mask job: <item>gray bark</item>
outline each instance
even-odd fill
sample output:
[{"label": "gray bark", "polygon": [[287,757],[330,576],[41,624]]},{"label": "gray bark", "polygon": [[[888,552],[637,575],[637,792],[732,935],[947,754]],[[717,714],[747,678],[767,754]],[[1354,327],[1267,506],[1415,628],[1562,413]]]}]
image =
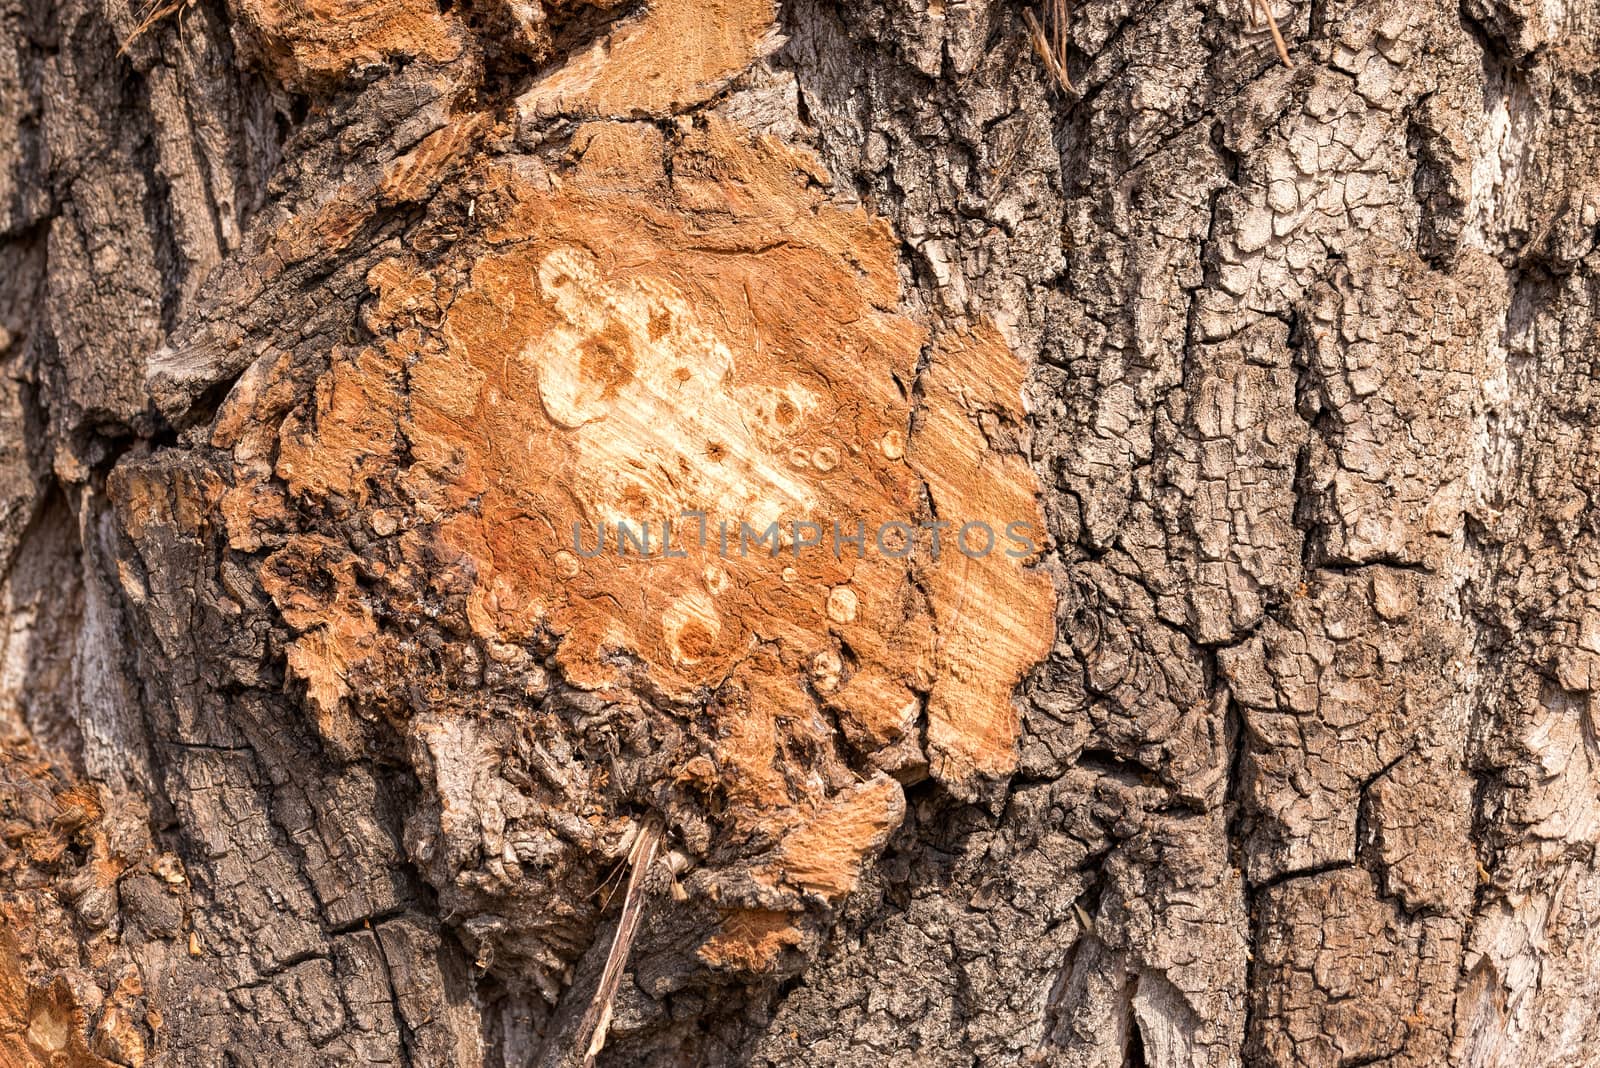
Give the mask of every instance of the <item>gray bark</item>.
[{"label": "gray bark", "polygon": [[[1589,0],[1274,0],[1294,66],[1281,65],[1252,0],[1077,0],[1067,16],[1069,90],[1046,73],[1018,5],[997,0],[784,3],[776,30],[708,90],[624,106],[539,95],[577,56],[616,57],[637,5],[471,2],[367,5],[447,34],[324,35],[262,0],[200,0],[144,11],[121,0],[0,0],[0,997],[0,1064],[516,1066],[581,1064],[632,840],[654,818],[679,866],[654,865],[600,1065],[1600,1065],[1599,903],[1600,475],[1599,6]],[[889,227],[906,317],[938,332],[988,320],[1026,363],[1027,425],[994,432],[1024,450],[1042,491],[1055,640],[1015,692],[1020,731],[1010,772],[958,780],[915,736],[890,760],[845,737],[779,759],[786,787],[825,777],[831,799],[880,781],[904,801],[846,894],[807,894],[760,880],[774,846],[683,785],[689,759],[723,744],[717,713],[636,688],[606,701],[563,675],[553,636],[485,640],[470,595],[480,574],[439,547],[416,436],[386,455],[351,447],[315,491],[282,458],[336,453],[337,384],[407,330],[377,278],[396,259],[465,281],[509,217],[503,182],[568,174],[610,132],[653,141],[684,204],[729,175],[694,139],[719,121],[820,158],[815,195]],[[308,633],[345,618],[371,624],[325,700],[294,660]],[[732,910],[794,918],[759,964],[707,953]],[[420,388],[419,343],[374,376],[405,404]],[[618,150],[616,183],[646,166]]]}]

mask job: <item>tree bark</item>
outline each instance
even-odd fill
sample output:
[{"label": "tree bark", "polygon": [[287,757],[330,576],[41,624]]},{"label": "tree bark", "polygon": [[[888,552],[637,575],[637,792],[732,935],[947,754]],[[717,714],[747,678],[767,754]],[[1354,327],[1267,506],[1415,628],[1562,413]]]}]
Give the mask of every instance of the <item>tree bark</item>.
[{"label": "tree bark", "polygon": [[[1600,738],[1600,433],[1600,106],[1600,6],[1588,0],[1271,0],[1291,62],[1282,63],[1258,0],[1080,0],[1031,12],[1007,0],[366,0],[0,0],[0,1065],[660,1065],[1598,1065]],[[599,521],[654,523],[652,552],[584,551]],[[951,545],[977,521],[1018,535],[986,554]],[[771,551],[738,541],[779,523]]]}]

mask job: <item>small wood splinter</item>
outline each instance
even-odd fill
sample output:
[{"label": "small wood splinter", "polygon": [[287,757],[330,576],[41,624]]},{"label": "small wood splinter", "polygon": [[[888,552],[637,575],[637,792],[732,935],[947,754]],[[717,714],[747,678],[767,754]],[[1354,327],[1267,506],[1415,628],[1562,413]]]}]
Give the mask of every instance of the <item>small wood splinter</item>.
[{"label": "small wood splinter", "polygon": [[592,1068],[605,1043],[612,1016],[615,999],[643,913],[646,877],[659,849],[663,831],[660,822],[651,819],[641,828],[630,849],[626,862],[630,869],[621,912],[596,993],[587,1011],[579,1035],[590,1035],[584,1058],[584,1068]]},{"label": "small wood splinter", "polygon": [[1066,70],[1066,30],[1068,19],[1068,0],[1047,0],[1047,19],[1050,28],[1048,34],[1030,7],[1023,10],[1023,16],[1028,26],[1034,48],[1049,73],[1063,91],[1077,96],[1077,92]]},{"label": "small wood splinter", "polygon": [[1271,9],[1271,0],[1252,0],[1266,21],[1279,58],[1285,67],[1292,69],[1293,65],[1286,43],[1276,19]]}]

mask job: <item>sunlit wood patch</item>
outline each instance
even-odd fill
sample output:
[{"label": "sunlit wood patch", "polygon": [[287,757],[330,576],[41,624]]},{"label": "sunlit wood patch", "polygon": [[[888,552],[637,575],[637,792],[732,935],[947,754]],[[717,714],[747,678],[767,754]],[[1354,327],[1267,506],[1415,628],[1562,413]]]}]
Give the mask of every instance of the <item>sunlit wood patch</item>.
[{"label": "sunlit wood patch", "polygon": [[393,57],[418,57],[435,61],[450,61],[463,55],[465,34],[457,19],[442,11],[436,0],[237,0],[234,6],[247,35],[253,39],[266,64],[281,81],[296,87],[337,79],[350,72]]},{"label": "sunlit wood patch", "polygon": [[606,36],[534,84],[516,103],[524,119],[559,114],[586,117],[624,117],[668,114],[708,100],[760,56],[770,52],[782,41],[775,24],[776,6],[772,0],[656,0],[634,17],[617,22]]},{"label": "sunlit wood patch", "polygon": [[[717,739],[693,775],[714,783],[729,832],[779,843],[754,876],[827,901],[843,896],[901,818],[900,784],[931,774],[962,794],[1012,769],[1018,728],[1010,697],[1023,672],[1045,654],[1053,627],[1053,588],[1031,565],[1044,541],[1034,476],[1022,454],[1022,366],[987,322],[931,332],[902,306],[895,239],[885,221],[831,201],[815,160],[711,118],[670,144],[653,124],[598,123],[576,131],[569,159],[556,169],[527,158],[481,164],[460,179],[473,198],[472,229],[441,254],[391,256],[371,272],[365,322],[379,340],[338,350],[308,399],[284,417],[269,478],[257,442],[234,444],[254,475],[228,493],[229,540],[247,548],[256,518],[292,504],[397,496],[405,502],[374,511],[367,532],[401,539],[407,560],[462,559],[471,634],[491,650],[542,640],[567,686],[703,712]],[[327,734],[339,731],[336,710],[396,655],[337,548],[302,538],[269,557],[261,582],[298,633],[286,657]],[[861,784],[838,754],[853,751],[877,776]]]}]

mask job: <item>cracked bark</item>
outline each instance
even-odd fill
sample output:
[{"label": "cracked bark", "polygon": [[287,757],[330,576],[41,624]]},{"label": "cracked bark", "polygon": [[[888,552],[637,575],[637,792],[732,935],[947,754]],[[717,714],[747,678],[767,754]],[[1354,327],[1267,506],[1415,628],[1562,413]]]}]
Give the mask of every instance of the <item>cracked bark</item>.
[{"label": "cracked bark", "polygon": [[[1273,3],[1296,64],[1284,70],[1250,0],[1073,3],[1065,95],[1037,63],[1021,7],[999,1],[528,3],[0,0],[0,1063],[54,1065],[579,1064],[639,828],[662,825],[664,859],[640,876],[647,901],[599,1064],[1562,1065],[1595,1063],[1596,693],[1600,678],[1600,534],[1589,507],[1600,464],[1595,433],[1600,124],[1594,105],[1600,6],[1515,0]],[[564,557],[551,530],[647,500],[762,521],[788,507],[854,519],[1035,518],[1049,534],[1028,566],[942,568],[920,541],[907,565],[629,564]],[[676,463],[672,477],[621,476],[644,452]]]}]

